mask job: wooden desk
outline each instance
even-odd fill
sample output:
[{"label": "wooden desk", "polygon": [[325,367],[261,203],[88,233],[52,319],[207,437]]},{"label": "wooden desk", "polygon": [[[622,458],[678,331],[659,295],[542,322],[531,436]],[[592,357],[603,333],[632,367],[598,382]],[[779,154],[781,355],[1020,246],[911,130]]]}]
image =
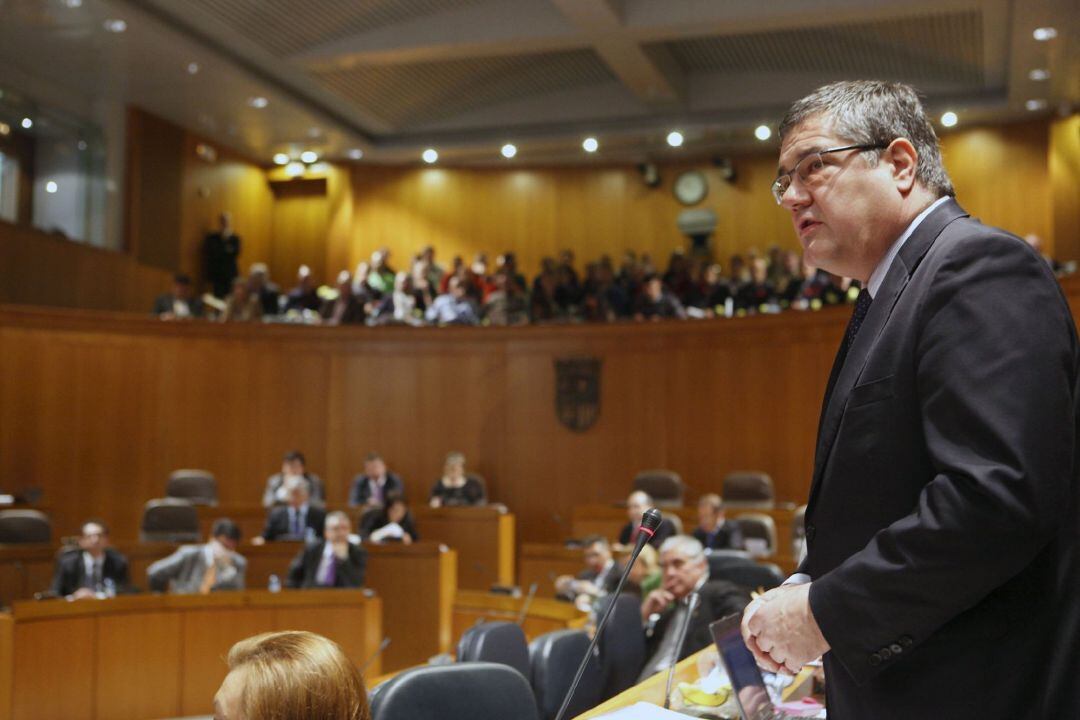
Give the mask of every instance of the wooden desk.
[{"label": "wooden desk", "polygon": [[[463,633],[479,621],[517,621],[526,598],[492,594],[483,592],[462,590],[456,594],[453,610],[453,640],[455,649]],[[587,619],[587,614],[579,610],[571,603],[536,597],[529,606],[522,626],[528,641],[553,630],[583,628]]]},{"label": "wooden desk", "polygon": [[[102,601],[16,602],[11,614],[0,614],[0,702],[0,720],[40,720],[45,717],[72,720],[120,720],[209,714],[214,693],[226,674],[225,655],[234,642],[258,633],[283,629],[310,630],[334,639],[358,666],[374,654],[382,637],[381,599],[359,590],[272,592],[261,591],[218,593],[207,596],[128,596]],[[366,671],[373,676],[381,672],[378,658]]]},{"label": "wooden desk", "polygon": [[512,585],[514,581],[515,518],[501,504],[473,507],[453,507],[441,508],[417,507],[412,510],[419,534],[424,540],[444,543],[458,552],[458,588],[487,591],[493,584]]},{"label": "wooden desk", "polygon": [[555,578],[561,575],[569,575],[574,576],[584,568],[583,551],[579,548],[569,548],[561,544],[527,543],[522,545],[518,566],[518,584],[525,593],[534,581],[537,585],[537,597],[546,598],[554,598],[556,594],[554,583]]},{"label": "wooden desk", "polygon": [[[667,671],[661,671],[587,712],[577,716],[574,720],[588,720],[643,701],[663,707],[667,676]],[[673,685],[673,689],[681,682],[692,682],[697,680],[699,676],[697,665],[698,659],[703,653],[715,652],[711,647],[702,650],[677,663]]]}]

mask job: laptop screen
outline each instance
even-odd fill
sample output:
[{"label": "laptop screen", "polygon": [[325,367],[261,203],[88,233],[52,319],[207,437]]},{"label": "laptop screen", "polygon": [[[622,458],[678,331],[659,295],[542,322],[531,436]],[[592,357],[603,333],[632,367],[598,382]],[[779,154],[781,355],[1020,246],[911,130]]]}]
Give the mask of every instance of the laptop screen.
[{"label": "laptop screen", "polygon": [[741,634],[741,614],[735,614],[711,623],[710,629],[722,663],[726,670],[744,720],[771,720],[775,715],[775,709],[771,701],[762,675],[752,654],[745,644]]}]

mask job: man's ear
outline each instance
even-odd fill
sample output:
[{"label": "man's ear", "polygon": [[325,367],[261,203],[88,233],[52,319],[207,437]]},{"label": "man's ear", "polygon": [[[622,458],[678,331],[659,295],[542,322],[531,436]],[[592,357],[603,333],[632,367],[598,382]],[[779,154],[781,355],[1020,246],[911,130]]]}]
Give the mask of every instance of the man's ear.
[{"label": "man's ear", "polygon": [[906,195],[914,188],[918,158],[917,152],[911,142],[905,138],[897,138],[883,151],[882,160],[889,163],[892,168],[892,175],[898,189],[902,194]]}]

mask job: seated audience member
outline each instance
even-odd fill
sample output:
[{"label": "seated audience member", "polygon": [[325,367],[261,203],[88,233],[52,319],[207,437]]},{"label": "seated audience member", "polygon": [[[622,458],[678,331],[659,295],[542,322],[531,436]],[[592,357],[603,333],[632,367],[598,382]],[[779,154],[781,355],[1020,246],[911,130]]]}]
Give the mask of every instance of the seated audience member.
[{"label": "seated audience member", "polygon": [[[557,279],[553,269],[542,269],[541,273],[535,278],[530,304],[530,317],[532,322],[539,323],[554,321],[562,318],[562,312],[556,300]],[[553,260],[546,257],[545,261],[553,264]]]},{"label": "seated audience member", "polygon": [[682,304],[674,294],[663,286],[661,279],[653,274],[646,279],[643,292],[639,297],[635,311],[635,320],[686,319],[686,313]]},{"label": "seated audience member", "polygon": [[465,456],[458,452],[452,452],[447,455],[444,466],[444,473],[436,482],[430,494],[429,503],[432,507],[470,505],[480,505],[485,503],[485,491],[482,483],[476,478],[467,474]]},{"label": "seated audience member", "polygon": [[364,472],[353,479],[349,499],[349,506],[381,506],[385,504],[388,497],[392,495],[404,496],[404,483],[397,474],[389,472],[382,457],[377,453],[373,452],[368,454],[364,461]]},{"label": "seated audience member", "polygon": [[731,256],[729,263],[729,284],[733,290],[737,289],[750,280],[750,273],[745,259],[742,255],[736,254]]},{"label": "seated audience member", "polygon": [[57,559],[51,589],[54,594],[72,599],[79,599],[106,596],[125,591],[130,586],[128,561],[121,553],[110,547],[108,529],[104,522],[97,520],[88,520],[82,526],[78,544],[79,550],[71,550],[60,555]]},{"label": "seated audience member", "polygon": [[326,515],[324,530],[325,540],[308,545],[301,550],[290,566],[288,577],[289,588],[358,588],[364,585],[367,552],[361,547],[348,541],[351,530],[351,521],[344,512],[336,511]]},{"label": "seated audience member", "polygon": [[147,571],[149,588],[161,592],[168,590],[178,594],[206,594],[213,591],[226,590],[243,590],[245,584],[246,560],[236,552],[241,536],[240,528],[230,520],[222,518],[214,521],[209,540],[205,545],[184,545],[168,557],[153,563]]},{"label": "seated audience member", "polygon": [[[731,582],[719,580],[709,580],[708,566],[701,543],[691,537],[681,535],[667,539],[659,550],[663,586],[645,596],[641,609],[646,636],[646,662],[638,682],[668,668],[673,661],[680,660],[712,644],[709,624],[731,614],[741,612],[752,599],[745,591]],[[675,658],[680,630],[688,610],[687,599],[692,592],[698,592],[700,602],[690,620],[683,646]]]},{"label": "seated audience member", "polygon": [[[634,592],[644,597],[661,586],[662,579],[657,550],[651,545],[646,544],[642,549],[628,576],[625,591]],[[628,562],[632,553],[632,548],[625,546],[618,546],[615,556],[616,561],[623,566]]]},{"label": "seated audience member", "polygon": [[155,301],[153,313],[163,320],[180,320],[203,316],[203,305],[201,300],[195,297],[190,277],[184,274],[174,275],[172,292],[159,296]]},{"label": "seated audience member", "polygon": [[447,293],[437,296],[432,305],[428,307],[425,316],[428,322],[443,324],[462,324],[473,325],[477,323],[478,319],[473,300],[468,297],[468,292],[464,280],[458,276],[452,276],[449,281]]},{"label": "seated audience member", "polygon": [[714,314],[723,315],[727,301],[732,297],[732,288],[723,275],[721,266],[717,264],[712,264],[705,269],[704,278],[697,296],[698,300],[697,306],[710,311]]},{"label": "seated audience member", "polygon": [[767,309],[778,302],[773,284],[768,279],[768,266],[764,258],[757,258],[750,264],[750,281],[740,286],[735,295],[735,310],[744,310],[750,312],[759,312]]},{"label": "seated audience member", "polygon": [[325,494],[322,480],[317,475],[307,472],[305,456],[300,451],[294,450],[285,454],[280,472],[268,478],[262,501],[263,507],[269,507],[286,502],[285,481],[291,476],[301,477],[307,482],[309,495],[312,504],[321,506],[325,504]]},{"label": "seated audience member", "polygon": [[221,322],[249,322],[261,320],[263,310],[262,303],[259,297],[251,292],[248,281],[241,277],[236,277],[233,282],[231,292],[226,300],[225,308],[220,317]]},{"label": "seated audience member", "polygon": [[519,272],[516,260],[516,255],[512,252],[507,252],[498,256],[496,260],[496,272],[505,274],[510,281],[511,284],[519,294],[524,294],[527,290],[527,282],[525,276]]},{"label": "seated audience member", "polygon": [[708,550],[728,549],[741,550],[745,548],[741,530],[736,522],[726,522],[723,502],[718,494],[706,494],[700,498],[697,505],[698,519],[698,525],[693,532],[693,536]]},{"label": "seated audience member", "polygon": [[326,515],[325,510],[310,503],[308,485],[301,476],[291,476],[285,481],[286,505],[274,507],[269,511],[262,535],[252,540],[256,545],[268,541],[291,540],[309,540],[316,536],[321,539]]},{"label": "seated audience member", "polygon": [[314,312],[320,310],[321,303],[314,280],[311,276],[310,268],[306,265],[301,265],[298,271],[297,285],[286,295],[287,299],[285,308],[286,312],[308,310]]},{"label": "seated audience member", "polygon": [[385,507],[372,510],[364,514],[361,524],[360,535],[373,543],[378,544],[393,542],[399,542],[408,545],[419,539],[414,520],[402,496],[390,495]]},{"label": "seated audience member", "polygon": [[338,274],[336,287],[338,296],[334,299],[323,300],[319,312],[324,324],[330,325],[353,324],[364,324],[366,316],[366,310],[363,300],[355,295],[353,291],[352,277],[346,269]]},{"label": "seated audience member", "polygon": [[798,253],[788,250],[783,253],[782,258],[784,270],[776,284],[776,293],[782,307],[790,307],[799,299],[805,280],[803,273],[803,262]]},{"label": "seated audience member", "polygon": [[[629,520],[620,532],[618,540],[620,545],[632,545],[636,543],[642,517],[645,511],[653,506],[653,501],[647,493],[639,490],[631,493],[627,500],[627,512]],[[676,534],[676,529],[673,523],[665,517],[655,531],[648,543],[654,547],[659,548],[666,539]]]},{"label": "seated audience member", "polygon": [[251,265],[249,271],[249,284],[252,294],[258,297],[262,305],[262,314],[268,316],[274,316],[280,313],[279,300],[281,293],[280,287],[270,280],[268,268],[265,263],[258,262]]},{"label": "seated audience member", "polygon": [[403,271],[395,275],[392,292],[383,297],[374,310],[373,319],[376,324],[399,324],[418,325],[422,324],[421,302],[416,294],[412,289],[412,277],[407,273]]},{"label": "seated audience member", "polygon": [[383,298],[392,292],[395,279],[395,273],[389,265],[390,250],[384,247],[373,252],[370,261],[370,269],[367,278],[367,284],[376,298]]},{"label": "seated audience member", "polygon": [[614,560],[608,540],[598,535],[592,535],[583,539],[582,544],[583,557],[585,568],[575,576],[563,575],[555,579],[556,598],[571,601],[580,608],[588,610],[597,599],[614,591],[624,569]]},{"label": "seated audience member", "polygon": [[310,632],[291,630],[261,634],[236,643],[229,652],[227,660],[229,672],[214,698],[214,718],[221,720],[371,720],[363,679],[357,667],[332,640]]},{"label": "seated audience member", "polygon": [[488,293],[482,311],[483,317],[491,326],[509,326],[527,324],[529,319],[527,301],[518,289],[516,283],[506,272],[497,272],[492,278],[493,283],[492,290]]},{"label": "seated audience member", "polygon": [[[424,276],[427,281],[427,285],[435,292],[440,288],[441,281],[446,273],[443,267],[436,262],[435,256],[436,252],[433,246],[428,245],[421,249],[419,257]],[[414,281],[418,278],[414,277]]]}]

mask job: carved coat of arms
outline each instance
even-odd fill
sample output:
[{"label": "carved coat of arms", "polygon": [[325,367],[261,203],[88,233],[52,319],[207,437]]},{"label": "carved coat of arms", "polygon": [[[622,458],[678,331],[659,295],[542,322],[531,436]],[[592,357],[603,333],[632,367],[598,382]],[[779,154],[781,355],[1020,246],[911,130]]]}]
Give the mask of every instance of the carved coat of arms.
[{"label": "carved coat of arms", "polygon": [[576,432],[583,432],[590,428],[598,419],[600,411],[600,382],[601,360],[594,358],[555,359],[556,379],[556,415],[563,425]]}]

